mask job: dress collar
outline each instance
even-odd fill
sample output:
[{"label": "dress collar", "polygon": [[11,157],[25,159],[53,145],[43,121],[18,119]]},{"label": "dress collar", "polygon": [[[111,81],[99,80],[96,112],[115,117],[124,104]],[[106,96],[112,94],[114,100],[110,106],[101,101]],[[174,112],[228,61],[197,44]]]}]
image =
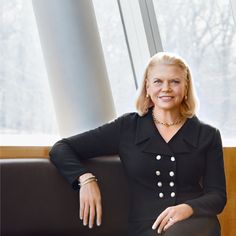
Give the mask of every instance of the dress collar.
[{"label": "dress collar", "polygon": [[200,123],[199,119],[195,116],[187,119],[185,123],[167,144],[160,134],[156,127],[152,117],[152,109],[149,109],[148,113],[142,117],[138,117],[137,123],[136,132],[135,142],[137,145],[145,142],[146,143],[144,151],[149,152],[156,153],[161,152],[165,154],[173,155],[173,153],[179,153],[190,152],[194,148],[198,147],[198,141],[200,129]]}]

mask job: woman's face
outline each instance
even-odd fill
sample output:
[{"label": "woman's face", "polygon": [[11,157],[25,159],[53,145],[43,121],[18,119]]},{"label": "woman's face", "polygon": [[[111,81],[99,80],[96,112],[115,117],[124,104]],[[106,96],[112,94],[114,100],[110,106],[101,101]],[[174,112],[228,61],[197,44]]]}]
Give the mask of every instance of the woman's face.
[{"label": "woman's face", "polygon": [[157,108],[165,110],[178,110],[187,92],[186,72],[178,66],[174,65],[157,64],[149,69],[148,72],[146,86],[147,93],[150,97],[153,103]]}]

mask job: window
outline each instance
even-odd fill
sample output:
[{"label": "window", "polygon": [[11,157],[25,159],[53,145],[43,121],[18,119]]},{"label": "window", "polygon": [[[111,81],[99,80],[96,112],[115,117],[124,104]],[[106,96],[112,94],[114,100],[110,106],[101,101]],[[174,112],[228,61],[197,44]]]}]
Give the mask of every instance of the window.
[{"label": "window", "polygon": [[[55,118],[45,67],[43,61],[37,29],[30,0],[23,1],[19,0],[2,0],[0,8],[0,64],[0,105],[1,109],[0,116],[0,123],[1,145],[11,145],[18,144],[23,140],[22,135],[26,138],[24,144],[30,145],[33,141],[31,135],[37,136],[37,142],[40,143],[39,139],[41,136],[46,143],[45,138],[57,135],[57,130]],[[17,138],[16,144],[14,138]]]},{"label": "window", "polygon": [[[235,140],[236,129],[235,125],[236,121],[236,95],[234,91],[236,87],[235,73],[236,57],[236,28],[233,20],[230,2],[223,0],[189,1],[178,0],[174,1],[166,0],[153,1],[164,50],[177,53],[184,57],[190,65],[193,75],[200,103],[199,115],[201,119],[212,124],[220,129],[224,140]],[[0,124],[1,144],[8,143],[8,138],[13,146],[13,136],[29,135],[31,141],[31,134],[38,138],[42,137],[47,144],[51,144],[57,139],[58,131],[44,63],[41,51],[37,28],[30,0],[2,0],[0,10],[0,46],[1,50],[0,57],[1,64],[0,71]],[[134,110],[134,103],[136,92],[135,83],[118,5],[117,0],[93,0],[97,20],[113,96],[118,115]],[[131,53],[134,61],[138,58],[143,58],[147,56],[147,45],[139,38],[139,45],[144,45],[144,49],[137,53]],[[140,73],[136,71],[141,68],[140,61],[136,64],[135,71],[139,76],[135,79],[140,80]],[[47,136],[56,138],[48,142]],[[143,32],[142,26],[137,32]],[[30,145],[29,140],[25,143]],[[128,31],[128,41],[130,36]]]},{"label": "window", "polygon": [[228,145],[235,143],[236,135],[236,95],[235,91],[236,85],[236,27],[233,19],[231,6],[229,1],[221,0],[193,1],[188,1],[178,0],[174,1],[168,0],[160,0],[158,1],[153,1],[159,27],[164,50],[176,53],[182,56],[189,63],[193,74],[195,85],[200,102],[200,106],[199,117],[203,120],[219,128],[223,137],[224,144]]},{"label": "window", "polygon": [[134,105],[136,90],[127,48],[125,40],[124,32],[122,26],[117,0],[93,0],[98,26],[103,48],[104,55],[113,96],[114,101],[116,109],[118,115],[134,110]]}]

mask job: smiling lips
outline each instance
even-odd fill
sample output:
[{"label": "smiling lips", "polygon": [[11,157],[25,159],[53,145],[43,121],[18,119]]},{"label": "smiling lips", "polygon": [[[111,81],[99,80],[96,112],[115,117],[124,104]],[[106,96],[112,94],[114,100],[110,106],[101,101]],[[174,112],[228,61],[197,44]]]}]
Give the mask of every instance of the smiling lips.
[{"label": "smiling lips", "polygon": [[160,101],[168,102],[172,100],[173,98],[173,96],[159,96],[158,98],[162,100]]}]

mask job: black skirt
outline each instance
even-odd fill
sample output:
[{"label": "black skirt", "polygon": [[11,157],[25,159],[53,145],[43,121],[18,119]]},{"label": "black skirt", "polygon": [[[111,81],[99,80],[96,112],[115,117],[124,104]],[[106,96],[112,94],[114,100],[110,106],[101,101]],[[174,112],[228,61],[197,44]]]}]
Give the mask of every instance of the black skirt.
[{"label": "black skirt", "polygon": [[152,226],[155,220],[147,221],[133,221],[129,222],[128,236],[159,236],[157,235],[164,236],[220,236],[220,225],[217,217],[215,216],[211,216],[213,217],[191,217],[188,219],[178,222],[173,225],[168,229],[160,234],[157,233],[157,230],[152,230]]}]

